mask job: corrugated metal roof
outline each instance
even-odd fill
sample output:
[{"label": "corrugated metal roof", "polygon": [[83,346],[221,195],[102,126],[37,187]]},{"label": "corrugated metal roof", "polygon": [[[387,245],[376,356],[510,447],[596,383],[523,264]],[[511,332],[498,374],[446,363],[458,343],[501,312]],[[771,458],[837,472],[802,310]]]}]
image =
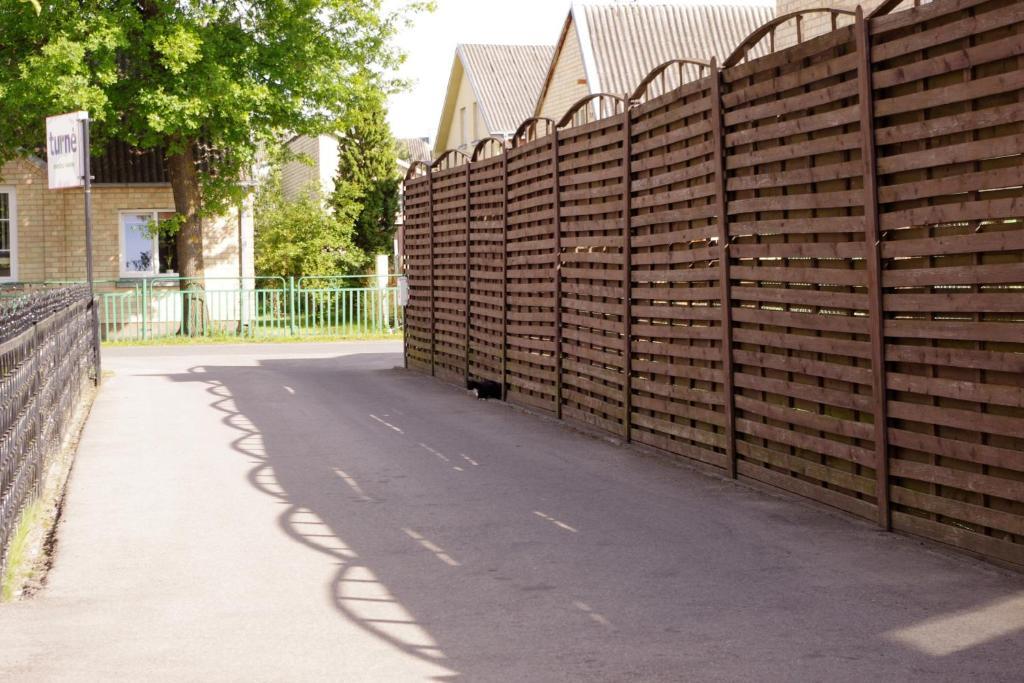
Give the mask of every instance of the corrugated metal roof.
[{"label": "corrugated metal roof", "polygon": [[169,183],[169,178],[166,167],[163,149],[140,150],[120,141],[111,141],[106,146],[102,154],[91,158],[91,170],[96,183],[114,183],[118,184],[145,183]]},{"label": "corrugated metal roof", "polygon": [[[166,168],[164,151],[160,148],[147,150],[139,149],[119,140],[110,140],[100,149],[93,148],[90,158],[90,167],[93,182],[102,184],[169,183],[169,178]],[[33,149],[32,153],[40,159],[46,161],[46,148],[44,144]]]},{"label": "corrugated metal roof", "polygon": [[523,120],[531,116],[554,52],[554,46],[517,45],[460,44],[457,50],[475,92],[479,106],[488,130],[491,134],[510,133],[515,131]]},{"label": "corrugated metal roof", "polygon": [[[602,5],[581,4],[574,8],[580,31],[586,31],[592,53],[597,83],[590,88],[614,94],[631,93],[654,68],[667,61],[683,57],[707,60],[714,56],[721,62],[751,33],[774,17],[774,10],[772,6],[638,4]],[[755,57],[766,51],[766,47],[760,46],[751,53]]]},{"label": "corrugated metal roof", "polygon": [[405,150],[408,154],[408,158],[409,162],[420,161],[430,162],[431,158],[431,149],[426,139],[422,138],[401,138],[396,140],[397,144]]}]

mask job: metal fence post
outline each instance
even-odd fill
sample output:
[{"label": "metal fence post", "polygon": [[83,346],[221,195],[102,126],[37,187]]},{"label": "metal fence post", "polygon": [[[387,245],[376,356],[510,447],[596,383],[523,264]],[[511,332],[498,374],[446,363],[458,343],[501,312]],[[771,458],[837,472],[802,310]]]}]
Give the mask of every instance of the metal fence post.
[{"label": "metal fence post", "polygon": [[710,66],[712,109],[712,133],[714,140],[714,158],[717,225],[717,237],[719,248],[719,282],[721,306],[722,346],[722,377],[725,425],[725,444],[726,468],[730,477],[735,478],[737,474],[735,398],[733,358],[731,294],[727,188],[726,179],[726,156],[723,105],[721,89],[721,73],[716,60],[713,56]]},{"label": "metal fence post", "polygon": [[878,207],[876,154],[874,130],[873,98],[869,26],[859,5],[856,10],[856,25],[858,92],[860,114],[861,152],[863,167],[863,198],[865,225],[865,246],[868,277],[868,310],[870,326],[876,479],[876,497],[880,526],[887,530],[891,529],[891,511],[889,499],[889,474],[884,333],[884,316],[881,271],[880,236]]},{"label": "metal fence post", "polygon": [[98,296],[92,296],[88,305],[92,308],[93,338],[94,366],[94,385],[98,387],[101,382],[102,371],[101,352],[101,345],[99,311],[98,309],[100,300]]},{"label": "metal fence post", "polygon": [[293,336],[297,334],[295,311],[296,313],[296,289],[294,276],[290,276],[287,283],[288,291],[289,332]]},{"label": "metal fence post", "polygon": [[147,323],[149,304],[149,300],[147,286],[147,279],[143,278],[142,281],[142,297],[140,306],[141,310],[141,337],[144,342],[147,338]]},{"label": "metal fence post", "polygon": [[38,453],[42,450],[41,438],[42,432],[40,403],[43,399],[42,392],[42,352],[39,329],[39,312],[33,312],[32,341],[34,364],[34,388],[32,392],[34,398],[32,407],[33,417],[34,436],[32,450]]}]

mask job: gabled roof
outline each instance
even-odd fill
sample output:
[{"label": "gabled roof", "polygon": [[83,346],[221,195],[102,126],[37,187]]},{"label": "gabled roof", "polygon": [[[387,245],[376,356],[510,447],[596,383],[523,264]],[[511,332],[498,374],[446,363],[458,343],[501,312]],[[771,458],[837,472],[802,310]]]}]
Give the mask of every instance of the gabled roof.
[{"label": "gabled roof", "polygon": [[529,117],[538,95],[554,51],[554,46],[462,44],[457,49],[477,98],[480,109],[489,132],[514,132],[525,118]]},{"label": "gabled roof", "polygon": [[[588,87],[591,93],[630,94],[655,67],[669,60],[680,58],[707,60],[717,56],[720,63],[751,33],[774,17],[774,3],[757,6],[730,4],[605,4],[573,3],[563,28],[556,51],[561,52],[569,30],[577,31]],[[542,99],[551,81],[557,61],[553,59],[534,108],[539,113]]]},{"label": "gabled roof", "polygon": [[431,159],[431,151],[427,139],[423,138],[400,138],[396,140],[396,144],[407,152],[410,161],[422,161],[429,162]]},{"label": "gabled roof", "polygon": [[531,115],[554,50],[553,46],[521,45],[459,44],[457,48],[439,124],[436,144],[441,144],[446,128],[451,124],[461,76],[466,74],[475,96],[488,133],[492,135],[512,134],[523,120]]}]

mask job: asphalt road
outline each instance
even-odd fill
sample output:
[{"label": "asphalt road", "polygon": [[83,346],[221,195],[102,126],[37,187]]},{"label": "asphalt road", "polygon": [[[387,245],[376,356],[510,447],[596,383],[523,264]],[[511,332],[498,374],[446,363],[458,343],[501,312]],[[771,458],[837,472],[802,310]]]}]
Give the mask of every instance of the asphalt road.
[{"label": "asphalt road", "polygon": [[1024,577],[894,534],[787,496],[761,492],[613,444],[402,370],[397,343],[119,349],[105,352],[105,367],[114,372],[100,394],[80,445],[48,587],[31,601],[0,607],[0,680],[473,681],[888,681],[1021,680],[1024,645]]}]

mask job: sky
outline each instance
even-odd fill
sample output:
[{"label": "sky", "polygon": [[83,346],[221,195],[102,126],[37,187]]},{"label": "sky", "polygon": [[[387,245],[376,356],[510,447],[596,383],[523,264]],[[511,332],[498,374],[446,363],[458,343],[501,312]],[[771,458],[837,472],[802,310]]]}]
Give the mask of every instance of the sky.
[{"label": "sky", "polygon": [[[432,13],[417,16],[412,27],[398,34],[396,42],[407,55],[407,59],[398,76],[412,82],[410,91],[390,97],[388,119],[395,137],[429,137],[433,142],[457,43],[555,44],[569,10],[571,0],[436,0],[437,9]],[[722,4],[771,4],[769,0],[716,0]],[[407,4],[401,0],[384,0],[385,9],[394,9]],[[676,0],[660,0],[669,4],[684,4]],[[695,4],[704,4],[697,0],[683,0]],[[601,0],[612,4],[617,0]],[[650,3],[658,0],[642,0]]]},{"label": "sky", "polygon": [[[434,139],[457,43],[555,44],[570,7],[570,0],[436,0],[437,8],[433,13],[418,15],[412,28],[404,30],[397,38],[397,43],[408,57],[399,74],[401,78],[412,81],[412,90],[390,97],[388,104],[388,119],[394,135],[399,138],[426,137]],[[401,2],[389,2],[386,6],[401,6]]]}]

